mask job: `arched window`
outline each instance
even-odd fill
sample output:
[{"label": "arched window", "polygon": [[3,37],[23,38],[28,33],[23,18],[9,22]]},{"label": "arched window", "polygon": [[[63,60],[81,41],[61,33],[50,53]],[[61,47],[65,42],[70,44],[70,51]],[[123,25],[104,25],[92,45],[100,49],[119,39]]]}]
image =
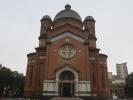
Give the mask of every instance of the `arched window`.
[{"label": "arched window", "polygon": [[61,73],[59,79],[62,80],[74,80],[75,78],[73,73],[69,71],[65,71]]}]

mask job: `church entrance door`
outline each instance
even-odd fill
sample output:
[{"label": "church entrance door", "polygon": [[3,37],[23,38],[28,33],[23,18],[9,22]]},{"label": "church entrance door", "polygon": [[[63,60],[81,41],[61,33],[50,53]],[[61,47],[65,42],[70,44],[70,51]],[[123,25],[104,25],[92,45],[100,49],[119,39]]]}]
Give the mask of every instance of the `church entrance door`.
[{"label": "church entrance door", "polygon": [[60,87],[59,85],[60,89],[60,96],[65,97],[70,97],[74,96],[74,78],[75,80],[73,73],[69,71],[65,71],[61,73],[60,78]]}]

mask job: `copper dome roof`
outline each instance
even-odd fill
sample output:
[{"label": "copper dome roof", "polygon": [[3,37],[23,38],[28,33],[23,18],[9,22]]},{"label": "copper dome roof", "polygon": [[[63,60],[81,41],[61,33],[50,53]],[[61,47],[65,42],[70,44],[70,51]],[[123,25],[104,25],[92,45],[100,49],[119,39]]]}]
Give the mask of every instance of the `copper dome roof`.
[{"label": "copper dome roof", "polygon": [[71,10],[71,6],[67,4],[65,7],[65,10],[63,10],[58,13],[57,14],[54,19],[54,21],[59,20],[57,19],[68,18],[73,18],[78,20],[82,22],[82,20],[79,14],[73,10]]}]

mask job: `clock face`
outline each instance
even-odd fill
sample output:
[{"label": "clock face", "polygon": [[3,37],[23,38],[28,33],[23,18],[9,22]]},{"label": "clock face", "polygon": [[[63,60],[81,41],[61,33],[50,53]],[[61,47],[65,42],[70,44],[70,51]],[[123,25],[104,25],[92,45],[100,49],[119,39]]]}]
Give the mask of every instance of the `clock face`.
[{"label": "clock face", "polygon": [[59,52],[60,56],[61,56],[66,59],[69,59],[73,57],[76,53],[76,49],[71,45],[67,44],[68,45],[64,45],[59,48]]}]

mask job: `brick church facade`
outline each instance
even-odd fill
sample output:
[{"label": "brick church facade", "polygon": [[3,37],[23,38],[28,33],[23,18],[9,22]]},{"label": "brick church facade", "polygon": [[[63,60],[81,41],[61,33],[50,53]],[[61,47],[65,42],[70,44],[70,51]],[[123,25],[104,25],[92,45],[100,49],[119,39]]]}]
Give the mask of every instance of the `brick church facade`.
[{"label": "brick church facade", "polygon": [[53,21],[51,19],[48,15],[45,15],[41,20],[41,26],[39,40],[39,45],[36,49],[36,52],[30,53],[27,55],[28,59],[26,76],[24,92],[26,97],[43,97],[47,100],[48,98],[57,97],[79,97],[84,99],[89,100],[88,98],[103,98],[103,100],[107,100],[109,92],[108,85],[107,62],[107,55],[98,53],[101,50],[96,47],[96,42],[97,40],[95,32],[95,21],[93,17],[89,16],[86,17],[83,22],[79,14],[73,10],[72,10],[70,5],[66,5],[64,10],[60,11],[55,17]]}]

